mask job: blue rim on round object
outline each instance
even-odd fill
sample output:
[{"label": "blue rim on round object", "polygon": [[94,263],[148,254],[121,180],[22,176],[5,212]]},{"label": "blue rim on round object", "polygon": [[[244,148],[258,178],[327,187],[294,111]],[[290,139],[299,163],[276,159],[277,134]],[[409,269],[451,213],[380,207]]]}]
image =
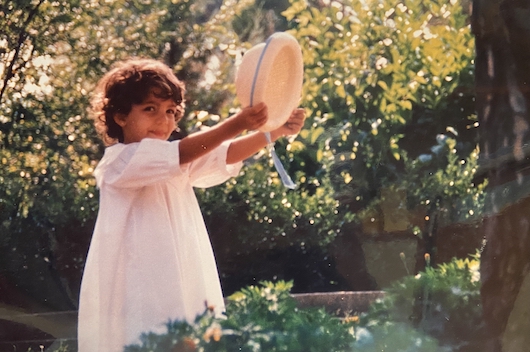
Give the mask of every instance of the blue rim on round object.
[{"label": "blue rim on round object", "polygon": [[254,106],[253,101],[255,88],[257,81],[261,64],[264,57],[267,49],[269,45],[273,38],[271,35],[266,41],[265,46],[261,53],[259,58],[258,61],[254,75],[251,89],[250,102],[250,106]]}]

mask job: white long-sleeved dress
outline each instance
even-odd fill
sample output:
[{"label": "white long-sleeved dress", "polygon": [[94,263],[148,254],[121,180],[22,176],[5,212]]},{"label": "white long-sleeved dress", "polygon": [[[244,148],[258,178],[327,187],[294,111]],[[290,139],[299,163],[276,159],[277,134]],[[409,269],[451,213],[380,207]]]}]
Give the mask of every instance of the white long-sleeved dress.
[{"label": "white long-sleeved dress", "polygon": [[223,182],[239,172],[241,164],[226,165],[226,155],[229,143],[225,143],[208,154],[189,164],[179,165],[179,142],[169,142],[152,139],[145,139],[138,143],[118,144],[107,148],[95,171],[95,175],[100,192],[100,207],[82,279],[79,308],[78,338],[79,352],[122,351],[125,345],[138,342],[141,333],[149,331],[163,332],[168,320],[183,319],[190,321],[205,310],[205,303],[215,306],[218,311],[222,311],[224,306],[218,273],[211,245],[193,187],[209,187]]}]

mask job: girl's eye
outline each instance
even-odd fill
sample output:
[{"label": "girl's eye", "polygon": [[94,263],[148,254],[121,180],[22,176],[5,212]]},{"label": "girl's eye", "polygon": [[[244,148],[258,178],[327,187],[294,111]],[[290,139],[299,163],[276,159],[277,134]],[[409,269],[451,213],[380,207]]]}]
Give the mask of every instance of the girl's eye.
[{"label": "girl's eye", "polygon": [[169,109],[165,112],[168,114],[174,115],[176,114],[176,110],[172,109]]},{"label": "girl's eye", "polygon": [[155,110],[156,109],[152,106],[148,106],[144,108],[144,112],[145,111],[151,112]]}]

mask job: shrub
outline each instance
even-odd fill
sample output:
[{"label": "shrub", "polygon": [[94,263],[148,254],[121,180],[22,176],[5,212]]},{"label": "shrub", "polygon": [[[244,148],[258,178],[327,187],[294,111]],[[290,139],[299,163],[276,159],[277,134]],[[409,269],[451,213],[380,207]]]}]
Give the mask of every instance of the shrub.
[{"label": "shrub", "polygon": [[[428,351],[435,351],[431,344],[434,337],[445,350],[454,351],[473,351],[482,350],[481,341],[485,341],[480,294],[479,254],[465,259],[454,259],[435,268],[431,267],[415,276],[409,276],[399,281],[387,290],[384,298],[372,306],[369,312],[361,317],[360,325],[365,327],[379,347],[378,351],[383,350],[381,345],[390,340],[394,344],[397,340],[390,336],[400,336],[395,332],[409,330],[415,332],[415,336],[409,336],[409,340],[414,339],[425,347],[415,350]],[[425,344],[431,346],[427,348]]]},{"label": "shrub", "polygon": [[353,325],[327,313],[322,309],[298,309],[293,298],[288,294],[293,284],[281,281],[277,283],[262,282],[260,286],[249,286],[233,294],[228,299],[226,319],[216,318],[210,309],[206,309],[204,313],[198,316],[193,324],[177,321],[167,323],[167,334],[148,333],[141,335],[141,344],[125,347],[126,352],[185,351],[304,351],[352,351],[355,340]]},{"label": "shrub", "polygon": [[374,303],[367,313],[342,319],[327,313],[322,309],[298,309],[295,300],[289,294],[292,284],[281,281],[277,283],[262,282],[260,286],[249,286],[231,295],[228,300],[226,319],[215,318],[209,308],[191,324],[179,321],[168,322],[166,334],[147,333],[142,335],[141,344],[126,347],[126,352],[185,351],[362,351],[408,351],[415,352],[472,351],[481,350],[485,341],[480,296],[479,254],[465,259],[454,259],[435,268],[429,267],[418,275],[405,277],[387,290],[384,298]]},{"label": "shrub", "polygon": [[435,268],[429,267],[426,271],[414,276],[405,277],[388,289],[384,298],[374,303],[368,312],[361,315],[342,318],[326,313],[323,308],[299,309],[289,293],[292,287],[292,282],[262,282],[260,286],[248,286],[228,297],[227,318],[215,318],[209,308],[191,324],[180,321],[168,322],[166,334],[145,333],[141,337],[141,344],[126,347],[125,352],[188,351],[327,351],[401,351],[420,352],[475,351],[481,349],[481,338],[484,332],[481,317],[479,272],[479,256],[464,259],[454,259]]},{"label": "shrub", "polygon": [[228,297],[226,317],[216,317],[208,306],[191,324],[184,321],[171,321],[166,324],[167,332],[162,334],[150,332],[142,334],[139,344],[126,346],[125,352],[212,351],[287,351],[291,352],[332,351],[362,351],[459,352],[485,350],[485,343],[480,296],[479,254],[464,259],[454,259],[435,268],[429,267],[418,275],[405,277],[387,290],[384,298],[374,303],[368,312],[360,315],[341,318],[327,312],[322,308],[297,308],[295,299],[290,295],[292,282],[263,282],[258,286],[248,286]]}]

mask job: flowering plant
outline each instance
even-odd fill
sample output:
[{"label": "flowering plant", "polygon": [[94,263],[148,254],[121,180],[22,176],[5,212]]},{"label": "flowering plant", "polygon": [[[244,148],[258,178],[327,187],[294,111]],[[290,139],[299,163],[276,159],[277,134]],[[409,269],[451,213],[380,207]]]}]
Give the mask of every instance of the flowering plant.
[{"label": "flowering plant", "polygon": [[125,348],[125,352],[186,351],[214,351],[218,352],[229,351],[288,351],[292,352],[327,351],[352,351],[355,340],[353,322],[343,320],[326,312],[322,309],[298,309],[296,303],[289,293],[293,283],[281,281],[276,283],[262,282],[260,286],[249,286],[233,294],[228,299],[226,318],[215,317],[212,307],[207,307],[202,315],[198,316],[193,324],[181,321],[167,322],[167,334],[146,333],[141,336],[141,345],[132,345]]}]

